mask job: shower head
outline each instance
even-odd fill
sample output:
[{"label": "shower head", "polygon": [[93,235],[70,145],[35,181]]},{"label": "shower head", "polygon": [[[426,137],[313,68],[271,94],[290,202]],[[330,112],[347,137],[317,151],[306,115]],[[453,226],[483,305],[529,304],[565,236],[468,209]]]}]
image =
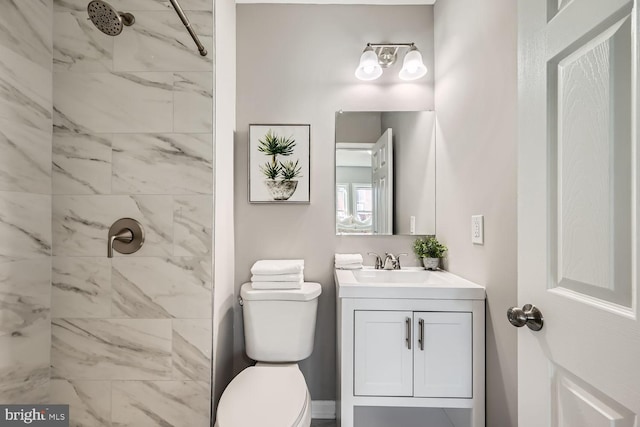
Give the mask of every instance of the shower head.
[{"label": "shower head", "polygon": [[132,14],[117,11],[109,4],[101,0],[92,0],[87,7],[88,14],[90,19],[97,28],[104,33],[111,36],[117,36],[123,31],[123,25],[130,26],[136,21]]}]

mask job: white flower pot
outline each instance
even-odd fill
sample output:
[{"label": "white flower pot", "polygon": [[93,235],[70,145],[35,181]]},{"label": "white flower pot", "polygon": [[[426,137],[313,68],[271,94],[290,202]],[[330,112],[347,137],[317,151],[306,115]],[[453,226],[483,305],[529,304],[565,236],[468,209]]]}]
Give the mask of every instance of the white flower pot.
[{"label": "white flower pot", "polygon": [[440,260],[440,258],[428,258],[424,257],[426,258],[422,258],[424,267],[428,270],[437,270],[439,266]]},{"label": "white flower pot", "polygon": [[264,180],[265,184],[267,187],[274,201],[275,200],[287,200],[293,195],[296,190],[298,182],[297,180],[282,180],[278,181],[274,180]]}]

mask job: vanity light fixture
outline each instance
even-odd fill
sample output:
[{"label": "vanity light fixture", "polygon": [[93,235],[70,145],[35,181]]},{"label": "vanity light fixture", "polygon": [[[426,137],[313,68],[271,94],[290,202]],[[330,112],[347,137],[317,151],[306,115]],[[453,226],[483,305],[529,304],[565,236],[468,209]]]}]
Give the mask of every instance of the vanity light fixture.
[{"label": "vanity light fixture", "polygon": [[400,78],[408,81],[417,79],[422,77],[427,73],[427,69],[423,62],[421,54],[414,43],[368,43],[361,56],[360,62],[355,72],[355,76],[360,80],[369,81],[379,78],[383,72],[382,68],[387,68],[395,64],[400,49],[407,47],[408,51],[405,55],[402,68],[399,74]]}]

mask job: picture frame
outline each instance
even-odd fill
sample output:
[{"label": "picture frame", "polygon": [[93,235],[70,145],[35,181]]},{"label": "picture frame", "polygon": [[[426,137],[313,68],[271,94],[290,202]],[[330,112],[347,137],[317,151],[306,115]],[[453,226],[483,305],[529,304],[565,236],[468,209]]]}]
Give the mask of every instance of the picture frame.
[{"label": "picture frame", "polygon": [[249,124],[249,156],[248,163],[249,177],[248,181],[249,185],[248,194],[250,203],[269,203],[280,204],[285,203],[310,204],[310,124]]}]

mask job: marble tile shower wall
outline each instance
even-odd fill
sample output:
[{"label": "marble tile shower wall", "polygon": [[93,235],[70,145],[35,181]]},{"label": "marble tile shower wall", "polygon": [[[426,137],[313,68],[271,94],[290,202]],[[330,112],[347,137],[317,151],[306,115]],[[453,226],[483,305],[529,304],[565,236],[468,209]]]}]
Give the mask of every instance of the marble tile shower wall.
[{"label": "marble tile shower wall", "polygon": [[[210,56],[201,57],[168,0],[108,0],[118,10],[133,13],[137,21],[116,37],[105,36],[86,19],[87,0],[54,0],[53,23],[53,149],[52,170],[53,210],[52,231],[53,237],[51,371],[51,396],[56,402],[71,403],[72,426],[209,426],[210,411],[211,305],[212,286],[213,78],[213,29],[212,0],[180,0]],[[138,218],[146,230],[146,242],[138,253],[106,259],[106,235],[111,223],[121,217]]]},{"label": "marble tile shower wall", "polygon": [[46,403],[48,395],[51,323],[50,319],[51,293],[51,184],[52,104],[52,0],[0,1],[0,403]]}]

